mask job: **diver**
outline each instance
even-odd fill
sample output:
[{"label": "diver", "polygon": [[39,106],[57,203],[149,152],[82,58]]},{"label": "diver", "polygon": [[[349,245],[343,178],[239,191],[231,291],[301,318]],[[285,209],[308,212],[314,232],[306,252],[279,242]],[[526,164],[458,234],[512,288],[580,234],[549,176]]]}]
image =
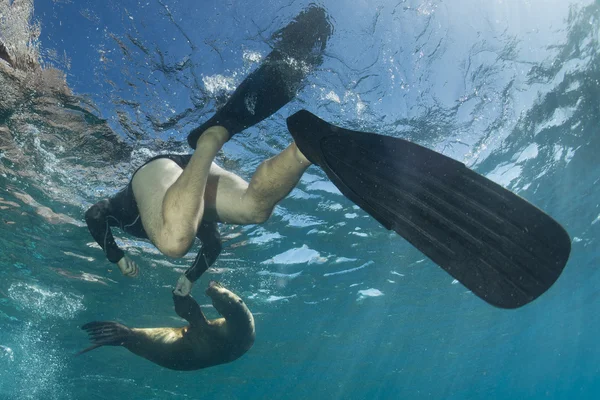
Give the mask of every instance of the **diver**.
[{"label": "diver", "polygon": [[[274,206],[292,190],[310,164],[315,164],[321,168],[340,192],[387,228],[396,232],[483,300],[498,307],[515,308],[523,306],[541,295],[558,279],[570,255],[571,245],[569,235],[555,220],[527,201],[449,157],[397,137],[356,131],[333,125],[304,110],[299,111],[287,118],[287,125],[294,142],[280,154],[262,163],[248,182],[212,163],[216,154],[231,136],[267,118],[292,99],[309,70],[320,65],[331,27],[322,8],[311,6],[277,34],[279,41],[260,66],[241,83],[223,107],[209,120],[189,134],[188,143],[196,152],[179,162],[176,156],[159,156],[140,168],[134,175],[125,195],[130,206],[126,219],[114,218],[110,199],[91,208],[86,215],[90,230],[111,261],[116,262],[125,274],[135,275],[139,269],[121,251],[117,251],[108,227],[112,224],[145,233],[161,252],[169,256],[183,257],[197,236],[215,237],[214,231],[202,232],[216,222],[247,224],[264,222],[270,215]],[[175,294],[186,295],[191,290],[192,280],[184,275],[178,281]],[[202,252],[197,259],[200,271],[216,255]]]},{"label": "diver", "polygon": [[190,155],[165,154],[154,157],[136,170],[127,186],[113,197],[100,201],[87,210],[85,217],[90,232],[110,262],[116,263],[124,275],[134,277],[140,269],[116,244],[110,227],[118,227],[125,232],[141,238],[148,238],[165,256],[184,257],[197,237],[204,243],[193,264],[179,279],[174,294],[182,296],[189,294],[193,283],[216,259],[221,249],[217,223],[246,224],[262,223],[269,218],[275,205],[293,189],[310,163],[293,143],[276,156],[265,161],[258,166],[249,183],[238,176],[217,166],[214,159],[221,147],[235,134],[267,118],[291,100],[300,88],[306,75],[322,62],[323,51],[332,32],[332,27],[324,10],[317,6],[309,6],[285,27],[274,34],[275,46],[256,70],[241,83],[223,107],[210,119],[189,134],[188,142],[195,151]]}]

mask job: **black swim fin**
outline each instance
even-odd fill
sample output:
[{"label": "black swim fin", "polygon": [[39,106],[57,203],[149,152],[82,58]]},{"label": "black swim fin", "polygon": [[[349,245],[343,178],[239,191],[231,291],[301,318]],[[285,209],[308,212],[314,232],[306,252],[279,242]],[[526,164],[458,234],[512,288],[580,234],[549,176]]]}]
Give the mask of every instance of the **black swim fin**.
[{"label": "black swim fin", "polygon": [[187,138],[190,146],[195,149],[198,138],[208,128],[215,125],[223,126],[233,135],[266,119],[294,98],[306,75],[322,62],[322,55],[332,31],[332,27],[323,8],[313,5],[303,11],[289,24],[275,34],[276,44],[258,68],[249,75],[237,88],[224,106],[219,109],[214,116],[199,127],[191,131]]},{"label": "black swim fin", "polygon": [[298,147],[310,161],[320,166],[341,192],[387,228],[395,231],[474,293],[488,303],[501,308],[517,308],[530,302],[550,288],[560,275],[569,257],[571,245],[570,239],[563,227],[542,211],[508,190],[469,169],[463,164],[436,152],[402,139],[339,128],[324,121],[307,111],[303,110],[287,118],[287,125]]},{"label": "black swim fin", "polygon": [[83,325],[81,329],[87,332],[90,340],[93,344],[89,347],[77,353],[77,356],[85,353],[105,345],[118,346],[124,346],[133,336],[131,329],[119,323],[110,321],[95,321]]}]

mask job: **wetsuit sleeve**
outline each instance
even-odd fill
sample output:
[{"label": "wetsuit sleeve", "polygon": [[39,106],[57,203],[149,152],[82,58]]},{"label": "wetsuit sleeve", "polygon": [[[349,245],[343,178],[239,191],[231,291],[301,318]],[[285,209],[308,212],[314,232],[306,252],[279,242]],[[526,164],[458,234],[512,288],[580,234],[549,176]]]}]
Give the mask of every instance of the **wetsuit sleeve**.
[{"label": "wetsuit sleeve", "polygon": [[124,256],[124,252],[117,246],[111,231],[108,220],[111,215],[111,205],[109,200],[102,200],[91,207],[85,214],[85,219],[90,233],[103,250],[106,256],[111,263],[116,263]]},{"label": "wetsuit sleeve", "polygon": [[220,234],[217,223],[212,222],[208,223],[202,223],[198,232],[198,236],[202,242],[202,246],[192,265],[185,273],[186,277],[192,282],[195,282],[217,259],[222,249],[222,246]]}]

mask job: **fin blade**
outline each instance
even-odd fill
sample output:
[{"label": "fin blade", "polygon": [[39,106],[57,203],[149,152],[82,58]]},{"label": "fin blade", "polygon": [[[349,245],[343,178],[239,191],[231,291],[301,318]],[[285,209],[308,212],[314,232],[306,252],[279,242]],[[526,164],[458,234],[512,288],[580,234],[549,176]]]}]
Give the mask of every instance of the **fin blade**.
[{"label": "fin blade", "polygon": [[333,126],[304,110],[288,118],[288,126],[300,150],[312,161],[318,164],[343,194],[362,208],[388,229],[394,230],[478,296],[493,305],[504,308],[516,308],[528,303],[546,291],[559,277],[570,255],[570,238],[564,229],[548,215],[515,194],[467,168],[464,164],[436,152],[402,139],[370,133],[353,131]]},{"label": "fin blade", "polygon": [[211,126],[220,125],[225,127],[231,136],[268,118],[293,99],[301,88],[308,73],[321,64],[324,50],[333,30],[331,22],[325,10],[317,5],[311,5],[296,16],[294,20],[275,34],[276,43],[272,51],[265,58],[261,65],[244,79],[224,105],[207,121],[190,132],[187,139],[190,146],[195,150],[197,141],[201,134]]}]

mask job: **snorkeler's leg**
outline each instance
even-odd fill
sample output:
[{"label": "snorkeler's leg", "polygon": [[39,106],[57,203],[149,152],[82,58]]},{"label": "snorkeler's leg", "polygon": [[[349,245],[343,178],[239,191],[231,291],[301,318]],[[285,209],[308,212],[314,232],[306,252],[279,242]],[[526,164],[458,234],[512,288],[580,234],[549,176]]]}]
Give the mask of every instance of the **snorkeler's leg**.
[{"label": "snorkeler's leg", "polygon": [[133,179],[133,189],[144,228],[150,239],[163,254],[174,257],[181,257],[188,251],[194,240],[203,215],[204,207],[204,194],[212,162],[217,153],[230,136],[225,129],[217,126],[209,128],[198,140],[197,147],[188,164],[183,170],[175,163],[168,159],[158,159],[142,167],[135,175]]},{"label": "snorkeler's leg", "polygon": [[315,5],[311,5],[301,12],[286,26],[276,32],[273,36],[275,45],[273,49],[253,72],[243,80],[225,104],[217,111],[215,115],[199,127],[190,132],[187,143],[194,149],[198,138],[208,126],[223,125],[232,135],[258,123],[270,116],[294,98],[302,86],[305,78],[312,70],[321,64],[327,42],[333,31],[331,23],[325,9]]},{"label": "snorkeler's leg", "polygon": [[311,164],[298,149],[294,142],[279,154],[261,163],[248,183],[238,176],[213,165],[209,179],[206,193],[207,213],[216,212],[216,216],[210,217],[222,222],[238,224],[247,224],[262,223],[269,218],[276,204],[288,195],[296,185],[304,172]]}]

